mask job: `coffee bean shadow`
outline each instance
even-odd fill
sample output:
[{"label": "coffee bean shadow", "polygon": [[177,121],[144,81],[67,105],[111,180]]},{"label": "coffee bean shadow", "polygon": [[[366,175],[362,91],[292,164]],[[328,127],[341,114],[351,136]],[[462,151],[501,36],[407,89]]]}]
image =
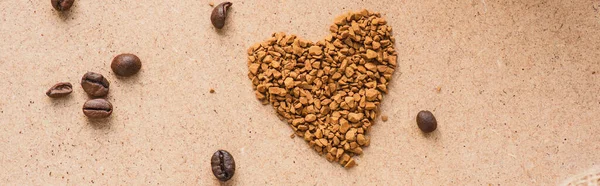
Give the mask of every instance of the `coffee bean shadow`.
[{"label": "coffee bean shadow", "polygon": [[51,98],[47,96],[45,97],[50,101],[53,106],[59,106],[57,105],[67,106],[69,102],[73,100],[73,95],[72,93],[63,97],[57,98]]},{"label": "coffee bean shadow", "polygon": [[134,83],[138,83],[141,75],[139,74],[143,73],[141,69],[139,72],[131,76],[126,77],[122,76],[119,76],[113,73],[114,77],[121,83],[130,84]]},{"label": "coffee bean shadow", "polygon": [[[212,178],[214,184],[212,185],[227,186],[231,186],[238,185],[235,173],[234,172],[234,176],[229,180],[224,182],[217,179],[216,177],[212,176],[213,175],[212,172],[210,174]],[[235,171],[239,171],[239,168],[238,170]]]},{"label": "coffee bean shadow", "polygon": [[[68,21],[71,16],[71,11],[73,10],[68,10],[70,11],[63,11],[61,12],[57,11],[57,13],[60,19],[65,22]],[[74,8],[73,6],[72,8]]]},{"label": "coffee bean shadow", "polygon": [[77,0],[70,8],[69,10],[65,11],[58,11],[54,9],[51,9],[54,11],[58,14],[59,18],[64,22],[66,22],[70,19],[68,18],[74,19],[72,18],[73,12],[76,12],[78,8],[77,4]]},{"label": "coffee bean shadow", "polygon": [[225,27],[221,29],[214,28],[214,27],[213,25],[213,29],[215,29],[217,34],[220,36],[225,36],[227,32],[227,26],[229,25],[225,25]]},{"label": "coffee bean shadow", "polygon": [[[424,133],[419,130],[418,128],[417,126],[417,131],[418,129],[425,138],[432,140],[438,141],[442,136],[442,135],[439,128],[432,132],[428,133]],[[415,124],[416,126],[416,123]]]},{"label": "coffee bean shadow", "polygon": [[236,181],[235,178],[231,178],[231,179],[225,182],[221,182],[221,181],[215,179],[218,183],[219,181],[219,185],[222,186],[231,186],[236,185]]},{"label": "coffee bean shadow", "polygon": [[109,130],[112,125],[112,117],[107,117],[109,118],[98,119],[94,119],[88,118],[88,122],[90,126],[96,130]]}]

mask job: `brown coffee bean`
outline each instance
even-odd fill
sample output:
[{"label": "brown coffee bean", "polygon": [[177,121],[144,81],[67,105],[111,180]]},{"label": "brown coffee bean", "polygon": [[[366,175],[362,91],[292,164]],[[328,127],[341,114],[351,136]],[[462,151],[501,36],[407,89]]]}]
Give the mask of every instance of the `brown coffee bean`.
[{"label": "brown coffee bean", "polygon": [[53,8],[59,11],[65,11],[69,10],[74,3],[74,0],[51,0],[51,5],[52,3]]},{"label": "brown coffee bean", "polygon": [[416,119],[418,127],[424,132],[427,133],[433,132],[437,127],[437,123],[436,119],[433,114],[429,111],[420,111],[418,114]]},{"label": "brown coffee bean", "polygon": [[232,3],[230,2],[223,2],[215,7],[212,12],[211,17],[211,21],[214,27],[218,29],[219,29],[223,28],[225,24],[225,20],[227,16],[227,11],[230,6],[232,6]]},{"label": "brown coffee bean", "polygon": [[62,83],[58,83],[51,87],[46,93],[46,95],[52,98],[58,98],[63,97],[69,95],[72,91],[72,84],[67,82],[60,82]]},{"label": "brown coffee bean", "polygon": [[108,101],[104,99],[93,99],[85,102],[82,109],[84,114],[88,117],[91,118],[105,118],[111,115],[113,110],[113,108],[112,104]]},{"label": "brown coffee bean", "polygon": [[141,69],[142,65],[141,61],[136,55],[132,54],[120,54],[114,58],[111,64],[111,67],[113,71],[116,75],[123,76],[131,76],[135,74]]},{"label": "brown coffee bean", "polygon": [[235,162],[232,155],[228,152],[224,150],[217,150],[213,155],[211,159],[211,165],[212,171],[216,178],[220,180],[221,181],[226,181],[232,178],[235,172]]},{"label": "brown coffee bean", "polygon": [[107,95],[109,90],[109,85],[110,85],[107,79],[105,78],[100,74],[92,72],[88,72],[82,77],[81,84],[84,90],[89,96],[94,97],[103,97]]}]

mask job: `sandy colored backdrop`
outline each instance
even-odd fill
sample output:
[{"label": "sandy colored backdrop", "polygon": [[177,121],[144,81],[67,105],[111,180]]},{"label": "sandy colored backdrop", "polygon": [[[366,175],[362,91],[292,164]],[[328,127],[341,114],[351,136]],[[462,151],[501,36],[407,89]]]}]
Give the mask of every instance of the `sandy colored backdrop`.
[{"label": "sandy colored backdrop", "polygon": [[[60,15],[51,8],[50,0],[0,0],[0,169],[0,183],[8,185],[219,185],[210,170],[210,156],[216,149],[226,149],[234,155],[238,167],[231,185],[554,185],[571,176],[600,165],[600,1],[582,0],[575,1],[559,0],[493,1],[489,0],[433,1],[383,0],[375,1],[342,0],[324,1],[258,0],[234,1],[226,27],[220,33],[214,30],[209,19],[211,8],[208,1],[191,0],[163,1],[78,0],[68,15]],[[325,36],[335,16],[350,10],[356,11],[363,8],[380,12],[394,29],[399,66],[380,110],[391,118],[388,122],[377,121],[372,130],[372,142],[358,161],[360,166],[347,170],[318,156],[301,138],[290,139],[291,129],[277,118],[270,106],[262,106],[255,98],[247,75],[246,48],[278,31],[296,34],[315,41]],[[88,71],[103,73],[111,83],[109,99],[115,107],[112,117],[105,123],[88,121],[80,110],[87,97],[79,85],[80,77]],[[133,78],[117,78],[110,69],[110,62],[114,56],[126,52],[136,53],[143,61],[142,71]],[[422,109],[432,110],[439,121],[438,131],[425,137],[414,123],[415,114]],[[65,99],[52,100],[43,93],[60,80],[74,83],[74,92]],[[208,93],[213,87],[217,94]]]}]

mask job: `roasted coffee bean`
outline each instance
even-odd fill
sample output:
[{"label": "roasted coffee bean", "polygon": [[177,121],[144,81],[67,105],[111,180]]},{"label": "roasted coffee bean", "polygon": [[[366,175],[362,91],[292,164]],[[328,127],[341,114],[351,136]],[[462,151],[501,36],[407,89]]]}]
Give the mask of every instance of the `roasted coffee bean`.
[{"label": "roasted coffee bean", "polygon": [[110,85],[107,79],[105,78],[100,74],[92,72],[87,72],[82,78],[81,84],[84,90],[89,96],[94,97],[102,97],[107,95],[109,90],[109,85]]},{"label": "roasted coffee bean", "polygon": [[51,0],[51,1],[53,8],[59,11],[65,11],[69,10],[74,3],[74,0]]},{"label": "roasted coffee bean", "polygon": [[226,181],[230,179],[231,179],[234,174],[235,170],[235,163],[234,159],[230,153],[224,150],[217,150],[213,155],[211,159],[211,163],[212,171],[216,178],[220,180],[221,181]]},{"label": "roasted coffee bean", "polygon": [[132,54],[120,54],[114,58],[111,64],[111,67],[113,71],[116,75],[123,76],[131,76],[135,74],[140,70],[142,65],[141,61],[136,55]]},{"label": "roasted coffee bean", "polygon": [[433,132],[437,127],[437,123],[436,119],[433,114],[429,111],[420,111],[418,114],[416,119],[418,127],[424,132],[426,133]]},{"label": "roasted coffee bean", "polygon": [[93,99],[85,102],[82,109],[84,114],[88,117],[91,118],[105,118],[111,115],[113,110],[113,108],[112,104],[108,101],[104,99]]},{"label": "roasted coffee bean", "polygon": [[218,29],[219,29],[223,28],[225,24],[225,20],[227,16],[227,12],[229,7],[233,5],[232,4],[231,2],[223,2],[215,7],[212,12],[211,17],[211,21],[214,27]]},{"label": "roasted coffee bean", "polygon": [[58,83],[51,87],[46,93],[46,95],[52,98],[58,98],[63,97],[69,95],[72,91],[72,84],[67,82],[60,82],[62,83]]}]

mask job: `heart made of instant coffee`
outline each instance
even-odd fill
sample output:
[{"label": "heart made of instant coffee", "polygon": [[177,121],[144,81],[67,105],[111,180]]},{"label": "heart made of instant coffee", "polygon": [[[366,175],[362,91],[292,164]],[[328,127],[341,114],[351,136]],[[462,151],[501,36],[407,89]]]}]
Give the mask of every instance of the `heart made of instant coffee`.
[{"label": "heart made of instant coffee", "polygon": [[353,157],[363,153],[363,147],[370,145],[370,128],[378,114],[379,107],[397,65],[397,54],[394,47],[395,40],[390,27],[380,14],[363,10],[355,13],[351,12],[335,18],[334,24],[330,28],[330,34],[322,40],[315,43],[282,33],[275,33],[266,41],[255,44],[248,49],[248,58],[249,78],[252,82],[256,97],[264,104],[271,104],[280,118],[286,121],[293,130],[295,136],[303,137],[310,147],[331,162],[335,161],[349,169],[357,164]]}]

